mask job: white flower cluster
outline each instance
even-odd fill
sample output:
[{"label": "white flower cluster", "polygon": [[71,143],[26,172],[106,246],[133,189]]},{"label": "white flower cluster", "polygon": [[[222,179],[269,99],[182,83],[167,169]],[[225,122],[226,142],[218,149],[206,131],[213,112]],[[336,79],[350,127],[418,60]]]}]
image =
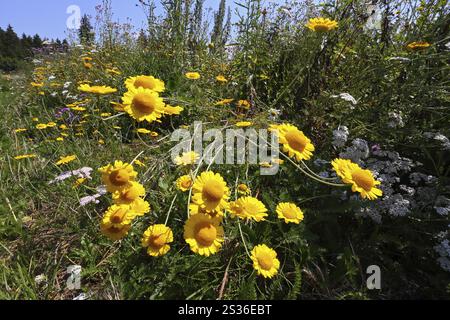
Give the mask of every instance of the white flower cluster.
[{"label": "white flower cluster", "polygon": [[450,199],[447,198],[443,196],[438,196],[435,203],[434,208],[439,215],[444,216],[449,216],[450,210]]},{"label": "white flower cluster", "polygon": [[434,250],[438,253],[439,257],[437,261],[443,270],[450,272],[450,242],[447,238],[446,240],[447,232],[444,232],[437,236],[442,239],[440,243],[434,247]]},{"label": "white flower cluster", "polygon": [[83,207],[91,203],[99,204],[97,203],[101,202],[97,199],[106,194],[107,194],[107,191],[105,186],[100,186],[96,188],[97,194],[95,194],[91,196],[87,196],[80,199],[80,206],[84,206]]},{"label": "white flower cluster", "polygon": [[351,103],[350,105],[350,109],[353,110],[354,110],[355,107],[353,106],[357,105],[357,101],[353,96],[348,93],[342,93],[338,95],[332,95],[329,97],[334,98],[339,98],[343,100]]},{"label": "white flower cluster", "polygon": [[48,183],[48,184],[52,184],[61,182],[65,180],[74,176],[78,178],[91,179],[91,175],[93,170],[93,168],[88,167],[84,167],[82,168],[77,170],[64,172]]},{"label": "white flower cluster", "polygon": [[349,134],[349,129],[345,126],[339,126],[337,129],[333,130],[333,137],[332,144],[337,148],[342,148],[347,143]]},{"label": "white flower cluster", "polygon": [[370,154],[370,150],[367,141],[358,138],[352,141],[352,145],[350,147],[346,148],[346,150],[339,155],[340,158],[349,159],[356,163],[361,164],[363,160],[368,158]]},{"label": "white flower cluster", "polygon": [[389,121],[387,125],[390,128],[403,128],[405,125],[403,119],[403,115],[401,111],[392,111],[388,113],[389,119]]},{"label": "white flower cluster", "polygon": [[450,150],[450,140],[444,135],[440,133],[425,132],[424,135],[426,138],[433,139],[440,142],[443,149],[444,150]]}]

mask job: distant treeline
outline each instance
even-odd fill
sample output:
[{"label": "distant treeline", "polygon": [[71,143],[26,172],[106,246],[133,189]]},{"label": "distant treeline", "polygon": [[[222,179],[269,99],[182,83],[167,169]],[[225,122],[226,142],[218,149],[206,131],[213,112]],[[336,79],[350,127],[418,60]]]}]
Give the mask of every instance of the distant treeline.
[{"label": "distant treeline", "polygon": [[[7,71],[7,72],[15,70],[20,67],[20,66],[25,59],[33,56],[35,52],[44,48],[46,42],[42,40],[39,35],[29,36],[24,34],[20,37],[17,35],[12,26],[9,25],[6,30],[0,29],[0,70]],[[62,43],[58,38],[54,43],[55,46],[63,47],[68,44],[65,39]]]}]

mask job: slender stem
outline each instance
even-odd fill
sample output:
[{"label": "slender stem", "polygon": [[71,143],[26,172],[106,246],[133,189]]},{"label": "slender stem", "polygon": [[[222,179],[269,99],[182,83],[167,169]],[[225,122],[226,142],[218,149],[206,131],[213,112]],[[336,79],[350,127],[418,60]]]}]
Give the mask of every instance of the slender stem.
[{"label": "slender stem", "polygon": [[251,256],[248,250],[243,234],[242,230],[239,219],[238,221],[238,225],[240,233],[241,238],[243,242],[244,247],[247,255],[248,255],[249,258],[251,258]]},{"label": "slender stem", "polygon": [[170,207],[166,217],[165,223],[166,227],[170,216],[171,210],[172,212],[173,207],[178,195],[176,194],[173,199]]}]

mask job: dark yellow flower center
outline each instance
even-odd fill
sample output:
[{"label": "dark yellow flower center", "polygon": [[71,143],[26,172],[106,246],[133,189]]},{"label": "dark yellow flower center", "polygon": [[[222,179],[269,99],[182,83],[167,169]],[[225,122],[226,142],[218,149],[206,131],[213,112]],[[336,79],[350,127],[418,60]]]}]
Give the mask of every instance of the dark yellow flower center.
[{"label": "dark yellow flower center", "polygon": [[184,180],[183,182],[182,180],[181,186],[186,189],[189,189],[192,185],[192,181],[190,180]]},{"label": "dark yellow flower center", "polygon": [[315,25],[314,27],[315,31],[321,32],[325,32],[329,30],[329,26],[325,24],[318,24],[320,25]]},{"label": "dark yellow flower center", "polygon": [[122,186],[126,185],[129,181],[130,176],[129,175],[128,171],[124,169],[114,170],[110,175],[110,180],[113,185],[118,186]]},{"label": "dark yellow flower center", "polygon": [[295,210],[294,210],[290,208],[285,208],[282,212],[285,218],[286,217],[288,219],[295,219],[297,218],[297,214],[296,214]]},{"label": "dark yellow flower center", "polygon": [[307,138],[298,130],[291,130],[285,134],[285,137],[290,147],[296,151],[301,152],[303,152],[307,146],[308,142]]},{"label": "dark yellow flower center", "polygon": [[139,196],[139,191],[137,187],[131,187],[131,188],[125,191],[122,195],[122,199],[126,201],[132,201],[136,200]]},{"label": "dark yellow flower center", "polygon": [[352,178],[358,186],[362,188],[366,191],[370,191],[374,185],[374,180],[371,174],[370,174],[365,170],[361,169],[357,169],[356,171],[352,173]]},{"label": "dark yellow flower center", "polygon": [[208,222],[202,222],[197,225],[195,229],[195,238],[198,243],[203,246],[207,247],[212,245],[217,236],[217,231],[215,227],[212,223]]},{"label": "dark yellow flower center", "polygon": [[150,114],[154,112],[155,110],[155,104],[154,97],[148,94],[144,93],[139,93],[134,97],[132,102],[135,109],[136,109],[140,112],[146,114]]},{"label": "dark yellow flower center", "polygon": [[166,245],[166,238],[168,237],[162,234],[158,234],[160,235],[152,235],[149,239],[149,244],[152,248],[159,249]]},{"label": "dark yellow flower center", "polygon": [[218,202],[223,198],[225,191],[223,185],[218,181],[212,180],[208,180],[205,184],[202,191],[203,196],[208,200],[214,202]]},{"label": "dark yellow flower center", "polygon": [[155,87],[155,81],[148,77],[142,76],[140,76],[135,80],[134,85],[137,88],[142,87],[146,89],[151,89],[152,91]]},{"label": "dark yellow flower center", "polygon": [[273,259],[269,253],[265,252],[263,253],[259,253],[257,257],[258,262],[261,268],[267,271],[271,269],[273,266]]},{"label": "dark yellow flower center", "polygon": [[127,213],[127,211],[123,209],[119,209],[113,214],[112,214],[110,219],[111,223],[116,224],[118,224],[122,222],[125,217]]}]

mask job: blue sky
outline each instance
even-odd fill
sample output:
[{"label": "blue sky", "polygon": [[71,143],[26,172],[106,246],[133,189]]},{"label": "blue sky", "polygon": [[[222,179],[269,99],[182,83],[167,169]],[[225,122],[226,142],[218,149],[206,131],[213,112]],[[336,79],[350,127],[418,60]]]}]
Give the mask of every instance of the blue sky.
[{"label": "blue sky", "polygon": [[[33,35],[37,33],[43,37],[50,38],[66,38],[66,22],[70,15],[66,13],[69,6],[76,5],[80,7],[82,14],[86,13],[94,17],[95,15],[95,6],[101,4],[101,0],[12,0],[0,0],[0,25],[4,30],[9,23],[13,26],[17,34],[21,35],[23,33]],[[137,28],[145,27],[145,16],[141,8],[136,6],[139,0],[112,0],[112,2],[115,19],[125,23],[127,18],[131,18],[133,25]],[[218,8],[219,0],[206,0],[205,7]],[[234,1],[228,0],[227,4],[232,5]]]}]

